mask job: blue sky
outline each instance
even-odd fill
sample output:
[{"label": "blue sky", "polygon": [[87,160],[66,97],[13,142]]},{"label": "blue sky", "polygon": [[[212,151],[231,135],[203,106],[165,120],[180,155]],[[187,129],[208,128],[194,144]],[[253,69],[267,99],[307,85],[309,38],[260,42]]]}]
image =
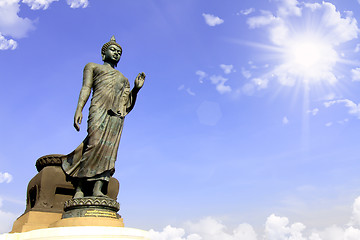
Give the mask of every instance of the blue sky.
[{"label": "blue sky", "polygon": [[[120,145],[115,176],[120,182],[120,193],[118,197],[125,226],[151,230],[156,239],[169,240],[256,239],[331,240],[360,238],[360,150],[359,146],[360,120],[360,43],[359,36],[360,0],[339,1],[255,0],[251,1],[157,0],[120,1],[116,0],[97,1],[93,0],[0,0],[0,73],[1,85],[0,104],[3,116],[0,121],[1,142],[0,161],[0,232],[7,232],[14,219],[24,211],[27,182],[36,174],[35,162],[38,157],[53,153],[70,153],[86,136],[86,121],[82,123],[80,134],[71,126],[82,81],[82,71],[87,62],[101,63],[100,48],[113,34],[124,50],[117,69],[129,78],[131,85],[139,72],[146,72],[146,82],[140,93],[134,110],[127,116]],[[83,111],[87,117],[88,104]]]}]

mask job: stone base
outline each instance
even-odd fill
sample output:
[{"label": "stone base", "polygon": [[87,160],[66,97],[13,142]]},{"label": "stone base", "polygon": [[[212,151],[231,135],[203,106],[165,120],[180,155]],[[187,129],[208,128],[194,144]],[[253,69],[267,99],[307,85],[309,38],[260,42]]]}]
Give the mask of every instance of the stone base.
[{"label": "stone base", "polygon": [[[41,168],[38,167],[41,171],[34,177],[31,180],[28,185],[27,192],[27,202],[25,212],[32,211],[53,212],[58,213],[62,213],[64,208],[64,204],[67,200],[72,199],[72,197],[75,193],[75,189],[71,183],[66,181],[66,177],[60,166],[43,166],[46,159],[47,164],[59,164],[55,161],[56,158],[51,159],[43,157],[41,159]],[[116,200],[119,190],[119,181],[111,176],[109,183],[104,185],[102,191],[110,198]],[[90,189],[84,189],[88,191]]]},{"label": "stone base", "polygon": [[62,213],[41,212],[39,211],[30,211],[22,215],[14,222],[13,227],[11,233],[18,233],[25,232],[33,230],[47,228],[52,224],[60,220],[61,220],[62,214]]},{"label": "stone base", "polygon": [[82,227],[61,227],[42,229],[21,233],[14,233],[4,234],[0,235],[0,240],[52,240],[75,240],[86,240],[90,239],[95,240],[111,239],[126,240],[150,240],[148,232],[143,230],[131,228],[117,227],[110,227],[88,226]]},{"label": "stone base", "polygon": [[94,217],[75,217],[71,218],[68,218],[62,219],[50,225],[49,224],[49,228],[58,227],[64,227],[83,226],[99,226],[120,227],[124,227],[123,219],[121,218],[114,218]]},{"label": "stone base", "polygon": [[34,211],[29,211],[21,216],[14,222],[13,227],[11,233],[21,233],[39,229],[42,229],[58,227],[84,226],[99,226],[120,227],[124,227],[123,219],[117,214],[118,217],[112,218],[107,217],[103,217],[96,215],[85,217],[76,217],[66,218],[62,219],[62,213],[54,213]]}]

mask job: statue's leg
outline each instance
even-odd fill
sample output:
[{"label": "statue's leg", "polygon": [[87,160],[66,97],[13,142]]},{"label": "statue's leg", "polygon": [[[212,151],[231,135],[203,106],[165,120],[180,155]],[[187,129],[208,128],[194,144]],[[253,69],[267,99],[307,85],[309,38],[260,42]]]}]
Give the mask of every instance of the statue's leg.
[{"label": "statue's leg", "polygon": [[83,186],[83,181],[79,180],[76,184],[75,190],[75,194],[73,198],[80,198],[84,197]]},{"label": "statue's leg", "polygon": [[100,197],[105,197],[105,196],[101,190],[103,186],[104,182],[101,180],[97,180],[94,185],[93,192],[93,196]]}]

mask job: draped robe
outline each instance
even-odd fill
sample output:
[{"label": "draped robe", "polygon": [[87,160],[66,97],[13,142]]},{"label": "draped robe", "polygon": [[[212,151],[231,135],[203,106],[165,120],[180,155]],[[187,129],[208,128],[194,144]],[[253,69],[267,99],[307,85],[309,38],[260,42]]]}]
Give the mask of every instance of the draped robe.
[{"label": "draped robe", "polygon": [[62,167],[67,176],[74,178],[81,178],[89,181],[98,180],[102,180],[109,181],[110,176],[115,172],[115,163],[124,121],[124,117],[131,111],[135,103],[135,98],[130,91],[130,85],[128,79],[120,72],[107,65],[101,65],[93,63],[88,63],[84,69],[84,79],[88,78],[92,78],[92,97],[89,111],[87,136],[81,144],[71,153],[62,157]]}]

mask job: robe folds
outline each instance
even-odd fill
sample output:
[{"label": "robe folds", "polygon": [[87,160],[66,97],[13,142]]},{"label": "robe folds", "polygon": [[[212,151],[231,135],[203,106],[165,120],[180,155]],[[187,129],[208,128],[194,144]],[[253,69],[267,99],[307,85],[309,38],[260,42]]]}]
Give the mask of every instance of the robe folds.
[{"label": "robe folds", "polygon": [[89,110],[88,125],[87,129],[88,135],[80,145],[71,153],[62,157],[62,168],[68,177],[85,179],[89,181],[100,180],[109,181],[110,176],[115,172],[115,164],[125,116],[130,112],[135,102],[130,91],[130,85],[128,79],[120,72],[107,65],[101,65],[93,63],[88,63],[84,69],[84,82],[87,78],[92,79],[92,96]]}]

